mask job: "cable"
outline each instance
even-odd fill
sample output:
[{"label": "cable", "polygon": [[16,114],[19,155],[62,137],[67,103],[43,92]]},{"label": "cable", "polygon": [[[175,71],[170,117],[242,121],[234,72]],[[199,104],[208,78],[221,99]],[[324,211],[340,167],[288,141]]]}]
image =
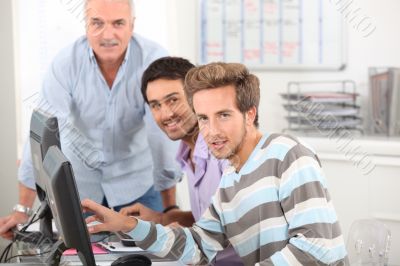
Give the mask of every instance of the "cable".
[{"label": "cable", "polygon": [[[25,232],[29,226],[36,222],[43,217],[43,216],[45,212],[43,211],[47,208],[42,209],[43,204],[38,207],[38,208],[34,213],[30,219],[19,231],[21,232]],[[38,217],[35,221],[36,216],[38,216]]]},{"label": "cable", "polygon": [[1,256],[0,257],[0,262],[5,262],[8,255],[10,248],[11,250],[12,244],[15,242],[12,242],[8,244],[4,250]]},{"label": "cable", "polygon": [[6,263],[10,262],[10,260],[11,260],[18,257],[26,257],[37,256],[41,256],[45,254],[49,253],[52,251],[48,251],[44,252],[36,254],[26,254],[16,255],[9,258],[4,261]]},{"label": "cable", "polygon": [[[35,212],[29,220],[20,230],[16,230],[16,231],[21,233],[25,233],[28,227],[32,224],[36,222],[42,217],[44,212],[41,210],[42,204]],[[16,242],[17,238],[16,240],[15,236],[11,243],[9,243],[3,251],[0,257],[0,262],[6,262],[9,260],[7,259],[10,253],[10,250],[12,250],[12,245]],[[39,213],[39,217],[36,219],[35,219],[38,215]]]}]

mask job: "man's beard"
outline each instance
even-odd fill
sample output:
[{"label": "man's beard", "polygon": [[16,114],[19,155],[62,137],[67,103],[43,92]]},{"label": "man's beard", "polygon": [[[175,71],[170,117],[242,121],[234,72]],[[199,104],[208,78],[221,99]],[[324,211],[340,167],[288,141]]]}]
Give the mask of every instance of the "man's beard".
[{"label": "man's beard", "polygon": [[247,130],[245,126],[245,123],[243,123],[242,132],[242,136],[240,142],[234,147],[231,150],[227,155],[223,156],[219,155],[214,152],[212,152],[215,158],[216,157],[218,159],[226,159],[231,160],[235,158],[236,154],[240,151],[244,144],[247,134]]},{"label": "man's beard", "polygon": [[247,130],[245,126],[245,124],[243,124],[242,131],[242,136],[239,144],[235,146],[232,150],[232,152],[225,158],[229,160],[235,159],[234,158],[237,154],[242,148],[244,144],[247,134]]}]

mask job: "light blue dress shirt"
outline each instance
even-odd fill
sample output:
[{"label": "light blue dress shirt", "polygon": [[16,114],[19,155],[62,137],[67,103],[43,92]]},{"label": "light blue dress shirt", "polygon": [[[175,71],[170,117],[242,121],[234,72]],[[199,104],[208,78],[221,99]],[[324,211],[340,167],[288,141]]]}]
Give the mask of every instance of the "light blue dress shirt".
[{"label": "light blue dress shirt", "polygon": [[[90,198],[100,203],[105,195],[110,206],[122,205],[137,199],[154,185],[156,190],[162,190],[172,187],[182,175],[174,159],[178,144],[170,141],[155,123],[140,91],[140,85],[142,73],[152,61],[168,53],[158,45],[135,34],[131,39],[124,59],[119,69],[111,90],[102,75],[93,52],[88,43],[86,37],[82,37],[60,52],[52,63],[44,80],[38,108],[57,117],[59,121],[62,150],[72,164],[81,199]],[[30,150],[28,142],[25,146],[18,178],[26,187],[35,188]]]}]

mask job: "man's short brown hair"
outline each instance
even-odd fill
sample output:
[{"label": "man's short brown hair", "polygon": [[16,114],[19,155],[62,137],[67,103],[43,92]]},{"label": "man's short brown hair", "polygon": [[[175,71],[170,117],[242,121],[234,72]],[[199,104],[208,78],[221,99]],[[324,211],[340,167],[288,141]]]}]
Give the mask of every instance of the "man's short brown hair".
[{"label": "man's short brown hair", "polygon": [[228,63],[216,62],[193,68],[187,73],[184,86],[186,95],[190,104],[193,109],[193,95],[198,91],[217,88],[231,85],[235,88],[236,94],[236,104],[241,113],[247,112],[250,108],[255,107],[257,112],[254,122],[254,126],[258,127],[258,109],[260,98],[259,80],[255,75],[251,74],[243,64],[235,63]]}]

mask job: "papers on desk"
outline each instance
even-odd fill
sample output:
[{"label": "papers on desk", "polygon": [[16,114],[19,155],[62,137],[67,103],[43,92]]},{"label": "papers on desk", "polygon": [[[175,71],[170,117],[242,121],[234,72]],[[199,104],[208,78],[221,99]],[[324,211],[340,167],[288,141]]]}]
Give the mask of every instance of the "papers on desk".
[{"label": "papers on desk", "polygon": [[281,94],[281,95],[284,99],[288,99],[293,100],[310,102],[317,103],[353,103],[358,95],[357,93],[335,92],[324,92],[316,91],[314,92],[291,93]]},{"label": "papers on desk", "polygon": [[316,116],[326,116],[330,115],[337,116],[353,116],[358,114],[360,107],[356,105],[346,104],[331,103],[327,103],[322,106],[322,105],[317,108],[316,106],[308,104],[304,102],[300,102],[295,105],[287,104],[283,105],[287,111],[296,112],[301,112],[304,114],[308,114]]},{"label": "papers on desk", "polygon": [[[92,246],[92,250],[94,255],[103,254],[108,254],[108,252],[102,247],[94,243],[92,243],[91,246]],[[68,249],[63,252],[63,255],[77,255],[77,253],[76,249]]]},{"label": "papers on desk", "polygon": [[117,252],[115,253],[122,252],[132,253],[135,252],[144,252],[144,250],[138,247],[127,247],[121,244],[123,243],[119,242],[99,242],[97,244],[109,251],[112,252]]},{"label": "papers on desk", "polygon": [[360,130],[362,122],[360,115],[360,106],[356,105],[356,100],[359,95],[353,90],[353,92],[339,91],[309,91],[303,92],[299,89],[294,93],[290,92],[280,95],[287,101],[282,106],[289,112],[285,119],[288,121],[290,130],[300,130],[305,132],[310,131],[320,131],[336,129],[349,129]]},{"label": "papers on desk", "polygon": [[317,117],[309,116],[306,117],[302,116],[292,116],[290,117],[286,117],[287,120],[293,124],[296,124],[306,126],[310,126],[318,128],[321,130],[325,130],[332,129],[340,127],[345,128],[354,128],[360,124],[361,124],[362,120],[359,116],[345,116],[331,117],[327,116],[323,117],[315,116]]}]

